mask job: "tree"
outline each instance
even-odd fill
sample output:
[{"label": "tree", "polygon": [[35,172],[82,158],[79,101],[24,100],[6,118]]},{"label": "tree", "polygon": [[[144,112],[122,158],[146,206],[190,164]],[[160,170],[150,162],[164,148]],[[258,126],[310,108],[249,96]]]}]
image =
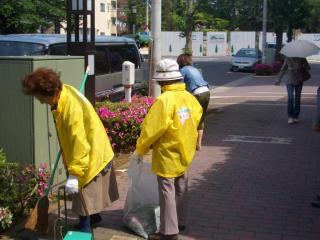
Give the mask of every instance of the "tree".
[{"label": "tree", "polygon": [[[128,3],[128,4],[125,10],[127,17],[127,23],[129,27],[129,28],[133,33],[133,25],[135,25],[136,32],[139,32],[143,30],[145,26],[146,20],[146,8],[147,6],[145,0],[129,0]],[[134,7],[136,9],[136,13],[133,12]]]},{"label": "tree", "polygon": [[0,33],[4,34],[15,33],[33,33],[39,31],[43,31],[51,27],[56,23],[65,20],[65,0],[2,0],[0,3]]},{"label": "tree", "polygon": [[287,31],[288,41],[289,43],[293,37],[293,29],[296,29],[304,27],[305,21],[309,15],[309,6],[306,0],[291,0],[287,1],[269,0],[268,5],[269,3],[269,17],[268,17],[270,21],[271,27],[276,34],[276,59],[279,59],[280,57],[279,53],[282,46],[283,36],[282,36],[284,31]]},{"label": "tree", "polygon": [[308,0],[309,8],[309,16],[306,20],[305,31],[308,32],[313,32],[315,33],[320,32],[320,1],[318,0]]},{"label": "tree", "polygon": [[168,0],[163,0],[162,3],[162,30],[165,31],[183,31],[184,28],[185,30],[186,9],[186,5],[185,1],[181,0],[174,0],[176,1]]}]

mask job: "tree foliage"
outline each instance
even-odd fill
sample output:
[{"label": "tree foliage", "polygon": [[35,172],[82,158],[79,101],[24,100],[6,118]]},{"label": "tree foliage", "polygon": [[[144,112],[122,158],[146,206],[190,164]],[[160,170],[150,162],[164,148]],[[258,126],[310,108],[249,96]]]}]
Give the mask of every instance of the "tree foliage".
[{"label": "tree foliage", "polygon": [[306,21],[310,15],[309,13],[310,9],[309,5],[307,0],[291,0],[287,1],[269,0],[268,2],[269,10],[269,14],[268,18],[269,20],[268,24],[270,29],[276,33],[276,58],[279,59],[279,52],[282,46],[283,37],[282,36],[283,32],[287,31],[288,41],[289,43],[293,37],[293,29],[297,29],[305,27]]},{"label": "tree foliage", "polygon": [[38,31],[42,32],[51,27],[55,25],[55,23],[65,20],[65,10],[66,0],[0,0],[0,33],[4,34],[15,33],[33,33]]},{"label": "tree foliage", "polygon": [[320,1],[318,0],[308,0],[309,10],[309,16],[306,20],[305,29],[305,31],[311,33],[315,33],[320,32]]}]

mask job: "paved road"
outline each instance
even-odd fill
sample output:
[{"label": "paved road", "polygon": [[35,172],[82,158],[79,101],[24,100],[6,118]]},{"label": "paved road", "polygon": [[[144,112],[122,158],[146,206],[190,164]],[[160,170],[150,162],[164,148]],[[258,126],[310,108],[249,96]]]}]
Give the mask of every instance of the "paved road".
[{"label": "paved road", "polygon": [[199,67],[202,71],[203,75],[205,79],[209,83],[211,87],[215,87],[224,85],[230,82],[245,76],[250,75],[253,73],[243,72],[230,72],[229,67],[230,69],[230,64],[231,58],[229,57],[220,57],[218,58],[195,58],[193,59],[195,64],[195,66]]}]

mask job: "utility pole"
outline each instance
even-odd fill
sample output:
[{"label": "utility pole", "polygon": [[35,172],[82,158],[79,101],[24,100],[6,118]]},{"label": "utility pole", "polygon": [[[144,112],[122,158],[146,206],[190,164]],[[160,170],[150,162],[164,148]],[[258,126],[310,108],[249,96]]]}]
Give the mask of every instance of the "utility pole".
[{"label": "utility pole", "polygon": [[136,32],[136,18],[137,8],[136,3],[134,0],[133,5],[131,11],[132,9],[133,20],[133,22],[132,31],[134,35]]},{"label": "utility pole", "polygon": [[147,1],[146,4],[146,27],[150,28],[149,27],[148,24],[149,26],[149,10],[148,12],[149,5],[149,1]]},{"label": "utility pole", "polygon": [[266,62],[266,43],[267,21],[267,0],[263,0],[263,25],[262,42],[262,63],[265,64]]},{"label": "utility pole", "polygon": [[[151,60],[152,62],[152,66],[153,72],[155,71],[155,67],[157,63],[161,60],[161,0],[152,0],[152,10],[151,14],[152,20],[152,24],[151,28],[153,44],[153,50],[152,59],[148,59]],[[161,90],[160,85],[153,81],[152,96],[155,97],[159,96],[161,94]]]}]

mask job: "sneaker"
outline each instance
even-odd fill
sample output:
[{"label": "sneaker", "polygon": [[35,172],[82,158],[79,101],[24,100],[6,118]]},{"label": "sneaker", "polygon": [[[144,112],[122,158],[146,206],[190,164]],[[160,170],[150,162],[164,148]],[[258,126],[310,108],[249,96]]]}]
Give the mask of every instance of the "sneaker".
[{"label": "sneaker", "polygon": [[300,122],[299,118],[295,118],[293,119],[294,123],[299,123]]},{"label": "sneaker", "polygon": [[294,123],[294,119],[292,118],[288,118],[288,124],[293,124]]}]

